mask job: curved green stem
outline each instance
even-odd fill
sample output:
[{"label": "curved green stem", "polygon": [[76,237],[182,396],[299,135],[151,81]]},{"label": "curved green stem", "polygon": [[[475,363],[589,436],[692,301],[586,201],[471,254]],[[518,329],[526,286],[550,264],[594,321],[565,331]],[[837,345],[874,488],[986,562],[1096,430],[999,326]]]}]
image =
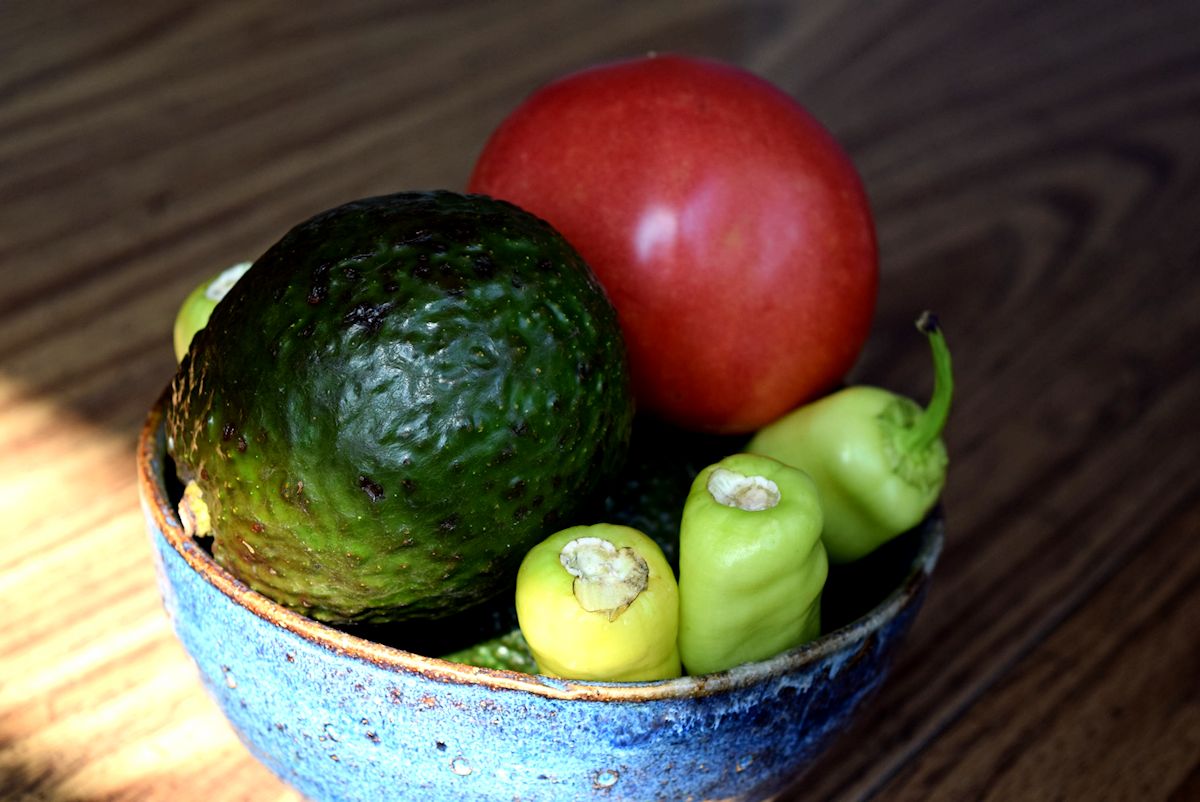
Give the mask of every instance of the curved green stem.
[{"label": "curved green stem", "polygon": [[953,379],[950,353],[936,315],[925,310],[916,321],[917,329],[927,336],[931,347],[934,366],[934,389],[928,404],[914,424],[906,433],[905,444],[909,450],[918,451],[927,448],[940,437],[948,418],[953,394]]}]

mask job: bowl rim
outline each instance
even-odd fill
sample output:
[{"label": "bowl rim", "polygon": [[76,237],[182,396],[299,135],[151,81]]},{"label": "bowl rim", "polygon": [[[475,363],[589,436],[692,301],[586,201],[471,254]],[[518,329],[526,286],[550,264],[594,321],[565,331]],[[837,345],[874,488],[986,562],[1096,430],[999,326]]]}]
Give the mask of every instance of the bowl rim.
[{"label": "bowl rim", "polygon": [[163,474],[165,463],[165,409],[169,386],[145,417],[137,442],[138,492],[143,507],[169,545],[200,577],[248,612],[327,651],[364,661],[388,670],[420,674],[439,681],[492,687],[525,692],[556,699],[637,702],[708,695],[739,689],[813,665],[853,643],[864,642],[922,594],[944,544],[944,521],[938,509],[925,522],[923,539],[903,582],[867,614],[814,640],[773,657],[709,675],[687,675],[675,679],[628,683],[567,680],[506,670],[471,666],[412,652],[357,636],[288,609],[255,591],[220,565],[184,531],[177,512],[168,500]]}]

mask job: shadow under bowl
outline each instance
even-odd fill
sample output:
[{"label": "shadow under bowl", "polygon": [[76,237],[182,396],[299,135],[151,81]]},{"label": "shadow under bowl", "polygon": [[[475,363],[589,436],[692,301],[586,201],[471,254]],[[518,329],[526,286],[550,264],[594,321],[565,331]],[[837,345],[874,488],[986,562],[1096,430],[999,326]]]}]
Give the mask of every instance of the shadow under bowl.
[{"label": "shadow under bowl", "polygon": [[824,600],[827,635],[776,657],[715,674],[644,683],[577,682],[463,665],[398,649],[310,620],[257,594],[213,561],[207,550],[185,534],[171,500],[172,464],[166,453],[161,403],[149,413],[137,444],[138,483],[166,613],[207,688],[249,750],[280,778],[316,802],[483,800],[761,800],[782,792],[824,749],[880,686],[893,655],[920,607],[945,534],[940,511],[886,547],[871,562],[832,571]]}]

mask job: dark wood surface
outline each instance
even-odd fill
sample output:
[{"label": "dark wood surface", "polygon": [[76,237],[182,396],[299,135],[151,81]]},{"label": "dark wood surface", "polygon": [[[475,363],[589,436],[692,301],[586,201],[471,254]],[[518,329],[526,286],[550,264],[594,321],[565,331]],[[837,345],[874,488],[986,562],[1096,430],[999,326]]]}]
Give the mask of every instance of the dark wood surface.
[{"label": "dark wood surface", "polygon": [[0,716],[0,798],[7,800],[297,800],[243,749],[200,687],[161,610],[133,482],[133,440],[142,416],[174,370],[169,326],[183,294],[217,269],[257,254],[308,214],[358,196],[403,189],[461,188],[487,133],[516,102],[545,80],[586,64],[658,49],[722,58],[754,70],[802,100],[843,141],[861,170],[878,220],[883,276],[876,327],[853,377],[924,397],[928,359],[909,328],[917,309],[938,309],[955,353],[959,394],[950,431],[949,540],[928,601],[884,688],[855,726],[798,784],[788,799],[975,800],[1200,800],[1200,788],[1200,16],[1197,2],[866,0],[859,2],[406,2],[81,2],[9,0],[0,4]]}]

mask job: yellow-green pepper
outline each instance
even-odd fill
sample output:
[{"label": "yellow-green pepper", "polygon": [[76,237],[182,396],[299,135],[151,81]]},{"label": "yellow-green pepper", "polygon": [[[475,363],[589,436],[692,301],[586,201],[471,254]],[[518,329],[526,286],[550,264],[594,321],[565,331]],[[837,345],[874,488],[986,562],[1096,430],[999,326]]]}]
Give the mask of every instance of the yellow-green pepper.
[{"label": "yellow-green pepper", "polygon": [[194,288],[184,300],[177,313],[173,328],[173,344],[177,361],[182,361],[196,332],[205,327],[215,306],[250,267],[251,263],[243,262],[229,268]]},{"label": "yellow-green pepper", "polygon": [[820,539],[822,516],[815,485],[803,472],[765,456],[737,453],[703,469],[695,479],[684,506],[680,529],[680,558],[679,581],[680,607],[679,644],[682,661],[689,674],[705,674],[724,670],[745,662],[768,658],[820,635],[820,597],[828,572],[828,561]]},{"label": "yellow-green pepper", "polygon": [[681,665],[677,646],[678,616],[678,591],[675,576],[657,543],[635,528],[611,524],[570,527],[549,537],[528,552],[519,569],[516,584],[516,604],[519,626],[542,674],[564,678],[595,681],[651,681],[681,676]]},{"label": "yellow-green pepper", "polygon": [[944,488],[948,459],[941,435],[949,414],[953,385],[949,351],[936,318],[925,312],[916,325],[929,338],[935,369],[935,387],[929,404],[924,410],[912,400],[880,388],[862,385],[845,388],[797,409],[759,430],[746,450],[770,456],[807,472],[818,485],[825,521],[822,537],[832,561],[842,563],[859,559],[920,522],[931,510]]}]

